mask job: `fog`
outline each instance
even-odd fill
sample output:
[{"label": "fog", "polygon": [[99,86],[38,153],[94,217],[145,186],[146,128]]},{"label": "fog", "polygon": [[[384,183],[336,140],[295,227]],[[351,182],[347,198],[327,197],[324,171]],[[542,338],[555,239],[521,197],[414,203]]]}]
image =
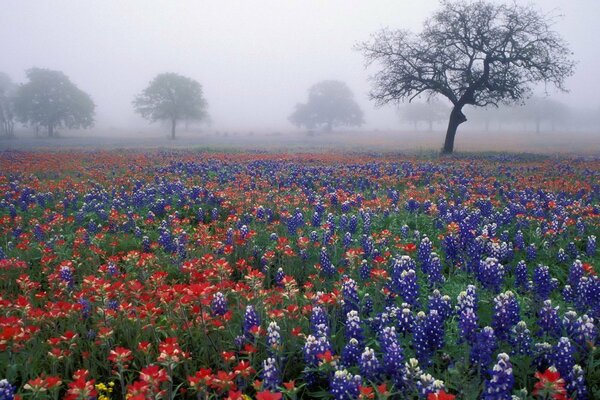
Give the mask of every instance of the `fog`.
[{"label": "fog", "polygon": [[[211,131],[300,132],[287,119],[297,103],[306,101],[308,87],[321,80],[334,79],[346,82],[365,113],[363,130],[393,131],[401,128],[397,109],[391,105],[378,109],[368,100],[370,68],[365,69],[362,53],[352,49],[356,43],[368,40],[371,34],[385,27],[420,31],[422,23],[439,5],[437,0],[409,0],[331,1],[309,0],[287,1],[154,1],[150,0],[106,1],[62,1],[2,0],[0,17],[0,71],[7,73],[16,83],[25,82],[25,69],[39,67],[63,71],[77,86],[91,95],[96,105],[96,125],[93,135],[162,130],[159,124],[151,125],[133,112],[131,101],[157,73],[175,72],[195,79],[202,84],[211,120]],[[548,95],[573,109],[600,110],[599,29],[600,2],[596,0],[538,0],[535,4],[545,12],[562,15],[554,28],[568,41],[578,63],[575,75],[567,80],[568,93],[559,93],[550,87]],[[443,139],[438,134],[436,143]]]}]

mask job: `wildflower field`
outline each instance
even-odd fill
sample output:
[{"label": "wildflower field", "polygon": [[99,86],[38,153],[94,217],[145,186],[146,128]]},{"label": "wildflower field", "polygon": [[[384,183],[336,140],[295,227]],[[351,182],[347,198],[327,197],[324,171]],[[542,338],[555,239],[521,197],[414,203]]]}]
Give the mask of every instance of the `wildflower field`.
[{"label": "wildflower field", "polygon": [[600,291],[598,237],[600,233],[600,160],[501,155],[430,159],[374,154],[222,154],[182,151],[2,152],[0,161],[0,399],[281,399],[312,398],[357,399],[600,399]]}]

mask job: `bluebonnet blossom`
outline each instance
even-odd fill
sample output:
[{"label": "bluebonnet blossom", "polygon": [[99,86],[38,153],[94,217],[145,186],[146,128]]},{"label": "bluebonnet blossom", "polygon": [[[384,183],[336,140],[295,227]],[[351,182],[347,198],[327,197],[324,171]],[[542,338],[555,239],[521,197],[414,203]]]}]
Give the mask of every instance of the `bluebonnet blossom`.
[{"label": "bluebonnet blossom", "polygon": [[267,346],[268,346],[267,350],[272,356],[280,351],[282,347],[282,343],[280,329],[279,325],[275,321],[271,321],[267,329]]},{"label": "bluebonnet blossom", "polygon": [[511,346],[511,354],[522,355],[530,355],[532,352],[532,347],[533,343],[530,330],[527,327],[526,323],[523,321],[519,321],[516,325],[512,327],[511,332],[509,339],[509,343]]},{"label": "bluebonnet blossom", "polygon": [[260,321],[257,313],[253,305],[247,305],[244,317],[244,325],[243,323],[244,334],[248,339],[252,339],[253,335],[252,330],[260,326]]},{"label": "bluebonnet blossom", "polygon": [[211,302],[211,313],[216,316],[220,316],[225,314],[228,310],[228,306],[227,301],[225,297],[222,292],[217,292],[213,297],[212,301]]},{"label": "bluebonnet blossom", "polygon": [[380,334],[379,339],[383,355],[383,368],[386,374],[392,378],[397,387],[398,387],[404,378],[404,371],[403,367],[404,361],[404,354],[397,337],[396,332],[394,327],[385,327]]},{"label": "bluebonnet blossom", "polygon": [[445,322],[452,312],[452,305],[449,296],[445,295],[442,296],[439,290],[435,289],[429,297],[429,301],[428,306],[429,310],[436,310],[440,316],[442,322]]},{"label": "bluebonnet blossom", "polygon": [[476,337],[471,349],[470,358],[471,362],[476,365],[485,370],[492,361],[492,356],[498,346],[497,339],[493,328],[486,326],[481,331],[476,334]]},{"label": "bluebonnet blossom", "polygon": [[585,380],[585,373],[583,369],[580,365],[575,364],[567,378],[568,383],[567,386],[567,391],[571,397],[577,400],[586,400],[590,398],[588,389]]},{"label": "bluebonnet blossom", "polygon": [[16,387],[12,385],[11,385],[9,381],[5,379],[1,379],[3,380],[0,380],[0,400],[13,400],[15,396],[16,391]]},{"label": "bluebonnet blossom", "polygon": [[344,347],[341,354],[341,364],[346,367],[349,367],[357,365],[362,353],[363,349],[359,344],[358,340],[354,338],[350,338]]},{"label": "bluebonnet blossom", "polygon": [[514,271],[515,279],[515,284],[516,288],[527,291],[529,289],[528,284],[529,280],[528,269],[525,261],[521,259],[517,264]]},{"label": "bluebonnet blossom", "polygon": [[553,350],[553,363],[555,367],[568,384],[568,378],[575,363],[574,354],[575,351],[570,341],[567,337],[561,337],[556,345]]},{"label": "bluebonnet blossom", "polygon": [[343,308],[343,312],[346,314],[352,311],[359,311],[359,304],[360,300],[358,294],[358,287],[356,281],[347,277],[342,284]]},{"label": "bluebonnet blossom", "polygon": [[520,321],[520,309],[519,304],[513,292],[507,291],[500,294],[493,299],[494,304],[492,320],[492,326],[499,340],[503,340],[507,339],[511,328]]},{"label": "bluebonnet blossom", "polygon": [[359,366],[361,375],[364,379],[369,380],[374,382],[378,382],[380,378],[381,368],[380,362],[377,358],[373,349],[367,346],[361,355],[359,362]]},{"label": "bluebonnet blossom", "polygon": [[357,340],[359,344],[363,344],[364,336],[363,329],[361,325],[359,314],[356,310],[351,310],[353,311],[348,312],[346,317],[345,332],[345,336],[347,340],[353,338]]},{"label": "bluebonnet blossom", "polygon": [[276,359],[270,357],[263,361],[262,379],[263,379],[262,383],[264,388],[268,390],[276,391],[281,384],[281,374],[278,367]]},{"label": "bluebonnet blossom", "polygon": [[483,392],[482,399],[487,400],[512,400],[512,391],[514,384],[513,368],[507,353],[500,353],[497,357],[497,362],[491,371],[490,378],[485,380],[485,387]]},{"label": "bluebonnet blossom", "polygon": [[478,328],[478,317],[472,308],[465,308],[459,311],[458,318],[459,338],[459,343],[465,341],[471,345],[474,343],[476,336]]},{"label": "bluebonnet blossom", "polygon": [[538,327],[540,328],[539,335],[547,335],[555,337],[560,337],[562,330],[562,325],[558,313],[558,307],[552,307],[552,300],[545,300],[541,309],[538,314]]},{"label": "bluebonnet blossom", "polygon": [[503,265],[499,263],[497,259],[489,257],[484,260],[480,262],[477,277],[484,287],[494,292],[499,292],[501,286],[503,282],[504,278],[505,271]]},{"label": "bluebonnet blossom", "polygon": [[596,255],[597,246],[596,241],[596,237],[595,235],[591,235],[587,237],[586,244],[586,254],[588,257],[592,257]]},{"label": "bluebonnet blossom", "polygon": [[533,280],[533,288],[535,293],[539,299],[543,300],[548,299],[551,293],[557,286],[556,282],[552,278],[550,274],[549,267],[543,265],[539,265],[534,269]]},{"label": "bluebonnet blossom", "polygon": [[358,398],[360,392],[359,392],[362,381],[361,375],[354,375],[354,376],[345,369],[340,370],[336,370],[331,378],[330,389],[330,393],[333,397],[334,400],[353,400]]}]

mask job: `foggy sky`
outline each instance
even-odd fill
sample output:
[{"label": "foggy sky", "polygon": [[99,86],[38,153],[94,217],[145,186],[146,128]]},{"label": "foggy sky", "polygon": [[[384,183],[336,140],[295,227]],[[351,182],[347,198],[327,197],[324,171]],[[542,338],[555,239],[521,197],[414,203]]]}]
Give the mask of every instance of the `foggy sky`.
[{"label": "foggy sky", "polygon": [[[391,106],[376,110],[368,100],[369,76],[374,70],[365,70],[362,54],[351,48],[358,42],[368,40],[370,35],[384,27],[420,30],[423,22],[438,6],[438,0],[342,0],[200,1],[106,0],[102,1],[2,0],[0,10],[0,71],[8,73],[15,82],[25,82],[25,69],[38,67],[62,70],[76,84],[91,95],[97,106],[97,124],[99,128],[146,129],[147,123],[133,113],[131,101],[157,73],[174,72],[196,79],[203,87],[214,129],[271,131],[294,129],[287,119],[297,102],[305,102],[309,86],[323,79],[335,79],[347,82],[365,113],[366,128],[395,129],[399,119]],[[563,15],[554,28],[569,42],[578,62],[575,75],[567,81],[568,95],[557,95],[557,99],[578,107],[599,107],[600,67],[599,25],[600,0],[538,0],[535,4],[544,11]],[[518,0],[522,5],[532,2]]]}]

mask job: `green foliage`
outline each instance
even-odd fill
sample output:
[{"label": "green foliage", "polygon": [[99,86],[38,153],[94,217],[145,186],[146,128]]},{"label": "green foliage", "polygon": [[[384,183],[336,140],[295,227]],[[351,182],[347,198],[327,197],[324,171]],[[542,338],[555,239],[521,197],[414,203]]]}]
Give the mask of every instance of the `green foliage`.
[{"label": "green foliage", "polygon": [[135,111],[144,118],[152,122],[163,120],[172,122],[172,138],[174,138],[177,121],[184,119],[201,121],[208,118],[207,109],[207,103],[203,96],[202,86],[196,81],[190,78],[174,73],[163,73],[156,76],[142,92],[134,99],[133,104]]},{"label": "green foliage", "polygon": [[307,103],[303,104],[297,104],[294,112],[289,118],[290,122],[299,127],[303,126],[309,129],[323,128],[329,131],[337,126],[360,126],[364,123],[363,116],[363,112],[353,98],[353,94],[344,82],[332,80],[320,82],[312,86],[309,90],[309,97]]},{"label": "green foliage", "polygon": [[19,120],[23,123],[46,128],[49,136],[54,136],[56,128],[65,127],[71,129],[92,127],[94,122],[95,105],[90,96],[72,83],[64,73],[47,69],[33,68],[27,71],[28,82],[19,86],[16,93],[14,102],[15,112]]}]

